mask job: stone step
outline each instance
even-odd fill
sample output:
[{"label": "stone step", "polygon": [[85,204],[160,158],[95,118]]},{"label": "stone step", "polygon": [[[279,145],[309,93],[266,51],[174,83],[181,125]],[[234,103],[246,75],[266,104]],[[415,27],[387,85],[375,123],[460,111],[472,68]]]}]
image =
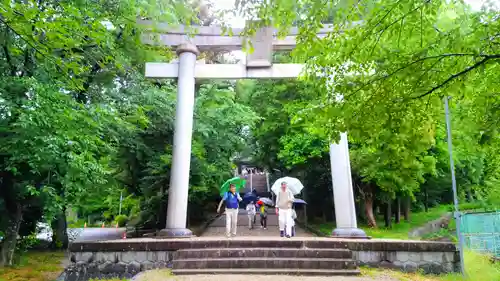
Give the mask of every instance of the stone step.
[{"label": "stone step", "polygon": [[220,258],[316,258],[339,259],[352,259],[352,252],[347,249],[314,249],[304,248],[300,249],[288,248],[228,248],[221,249],[206,248],[202,249],[184,249],[176,252],[176,260],[187,259],[197,259]]},{"label": "stone step", "polygon": [[[267,223],[268,227],[271,226],[278,226],[278,216],[274,214],[274,208],[270,208],[269,213],[267,219]],[[248,226],[248,217],[245,210],[240,210],[241,213],[238,216],[238,220],[237,225],[242,227],[244,226]],[[210,227],[225,227],[226,225],[226,218],[224,214],[223,213],[220,217],[213,221],[210,225]],[[256,224],[260,226],[260,215],[258,212],[256,215]]]},{"label": "stone step", "polygon": [[339,270],[329,269],[299,269],[295,268],[291,269],[277,269],[263,269],[251,268],[247,269],[243,268],[237,268],[235,269],[173,269],[172,273],[176,275],[221,275],[235,274],[242,275],[296,275],[319,276],[351,276],[360,275],[360,271],[357,269],[343,269]]},{"label": "stone step", "polygon": [[206,268],[215,269],[226,268],[230,269],[239,268],[260,268],[283,269],[289,268],[306,269],[356,269],[357,267],[356,262],[351,259],[333,259],[311,258],[269,258],[260,257],[256,258],[228,258],[192,259],[173,259],[173,269],[202,269]]},{"label": "stone step", "polygon": [[204,240],[204,239],[187,241],[182,243],[189,244],[191,249],[210,248],[214,249],[233,248],[292,248],[299,249],[303,248],[326,249],[347,249],[348,245],[346,240],[332,238],[330,239],[303,239],[303,237],[282,238],[280,237],[267,237],[259,239],[249,239],[249,237],[236,237],[229,239],[221,236],[221,238]]}]

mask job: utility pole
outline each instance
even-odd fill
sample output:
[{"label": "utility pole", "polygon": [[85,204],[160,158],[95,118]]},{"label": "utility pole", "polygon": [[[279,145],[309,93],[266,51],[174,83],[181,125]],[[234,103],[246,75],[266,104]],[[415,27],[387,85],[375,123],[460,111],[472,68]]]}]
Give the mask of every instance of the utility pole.
[{"label": "utility pole", "polygon": [[122,206],[123,196],[123,191],[121,191],[120,196],[119,212],[119,215],[121,215]]},{"label": "utility pole", "polygon": [[461,214],[459,210],[458,201],[456,182],[454,165],[452,144],[451,127],[449,108],[449,104],[448,102],[451,97],[447,96],[444,99],[445,114],[446,118],[447,136],[448,147],[450,160],[450,168],[452,180],[452,184],[454,204],[454,216],[456,223],[456,231],[459,244],[458,246],[459,248],[460,261],[461,271],[462,275],[465,276],[464,257],[463,248],[463,238],[461,234],[460,228],[461,220]]}]

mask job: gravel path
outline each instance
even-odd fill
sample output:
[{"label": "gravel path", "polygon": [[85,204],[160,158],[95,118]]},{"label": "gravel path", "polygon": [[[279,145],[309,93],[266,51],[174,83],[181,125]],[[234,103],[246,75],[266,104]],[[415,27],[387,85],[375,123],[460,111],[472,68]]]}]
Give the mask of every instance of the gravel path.
[{"label": "gravel path", "polygon": [[201,275],[179,276],[168,276],[160,271],[150,271],[137,276],[132,280],[137,281],[161,281],[165,280],[190,281],[218,281],[222,280],[241,281],[288,281],[292,280],[311,281],[384,281],[399,281],[393,277],[382,275],[371,277],[363,276],[359,277],[337,276],[326,276],[318,277],[298,276],[276,275]]}]

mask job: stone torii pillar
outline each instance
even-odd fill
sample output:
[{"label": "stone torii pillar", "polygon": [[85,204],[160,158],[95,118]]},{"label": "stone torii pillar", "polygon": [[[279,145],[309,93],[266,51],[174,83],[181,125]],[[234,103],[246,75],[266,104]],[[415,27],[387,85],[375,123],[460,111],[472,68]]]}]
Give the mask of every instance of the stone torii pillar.
[{"label": "stone torii pillar", "polygon": [[184,43],[179,46],[176,52],[179,58],[178,69],[178,84],[175,121],[173,147],[173,152],[169,190],[166,228],[160,232],[160,236],[175,237],[188,237],[192,236],[192,231],[186,228],[188,201],[189,182],[192,139],[193,121],[195,94],[195,67],[197,58],[199,52],[196,46],[190,43]]},{"label": "stone torii pillar", "polygon": [[[167,27],[163,27],[165,33],[160,35],[160,45],[176,47],[179,58],[179,63],[146,63],[145,76],[149,78],[178,78],[178,91],[177,98],[173,153],[166,228],[160,232],[160,236],[171,237],[192,237],[192,232],[186,228],[191,150],[193,119],[195,79],[224,79],[228,80],[243,79],[268,79],[297,78],[303,70],[303,64],[272,64],[272,51],[277,50],[290,50],[294,48],[298,32],[298,28],[292,28],[288,36],[283,39],[277,39],[275,30],[271,28],[261,28],[252,39],[254,54],[247,54],[247,64],[196,64],[196,60],[199,50],[236,50],[241,49],[243,40],[248,40],[234,31],[235,36],[223,36],[219,27],[192,27],[199,31],[187,42],[186,37],[187,32],[184,27],[171,29]],[[333,190],[335,203],[337,227],[331,234],[336,237],[367,237],[362,230],[357,229],[356,216],[346,134],[341,134],[340,144],[332,144],[330,153],[332,169]],[[152,40],[146,33],[142,39],[145,44],[158,44],[158,41]],[[317,37],[324,37],[331,28],[320,29]]]},{"label": "stone torii pillar", "polygon": [[332,236],[342,238],[368,238],[365,232],[357,227],[357,220],[354,199],[349,153],[347,135],[346,133],[341,133],[339,142],[330,144],[330,155],[333,191],[334,203],[336,219],[336,227],[332,232]]}]

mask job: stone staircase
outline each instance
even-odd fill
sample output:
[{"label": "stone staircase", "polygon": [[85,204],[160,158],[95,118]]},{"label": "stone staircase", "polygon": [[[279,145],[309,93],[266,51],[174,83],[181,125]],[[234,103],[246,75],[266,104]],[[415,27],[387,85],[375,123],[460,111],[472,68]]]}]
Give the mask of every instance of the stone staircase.
[{"label": "stone staircase", "polygon": [[176,252],[174,256],[172,270],[175,275],[203,274],[282,274],[295,275],[320,275],[324,276],[339,275],[356,275],[360,273],[356,263],[352,257],[352,252],[345,248],[340,248],[337,243],[332,243],[330,247],[312,248],[305,247],[306,243],[293,239],[263,240],[256,243],[250,241],[231,239],[226,242],[224,248],[217,245],[211,246],[209,241],[204,248],[183,249]]},{"label": "stone staircase", "polygon": [[[264,174],[253,174],[252,177],[252,185],[253,189],[257,191],[258,194],[266,193],[267,191],[267,182],[266,175]],[[246,193],[247,192],[251,192],[250,178],[251,174],[249,174],[245,176],[240,176],[246,180],[246,184],[242,192]]]}]

